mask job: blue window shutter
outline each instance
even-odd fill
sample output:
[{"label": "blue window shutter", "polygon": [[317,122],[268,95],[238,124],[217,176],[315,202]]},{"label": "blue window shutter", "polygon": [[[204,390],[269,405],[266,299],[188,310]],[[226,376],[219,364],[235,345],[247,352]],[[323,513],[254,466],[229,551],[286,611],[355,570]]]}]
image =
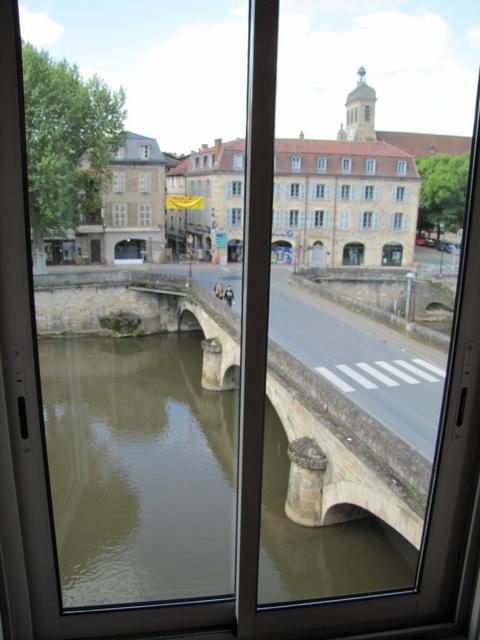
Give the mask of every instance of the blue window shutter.
[{"label": "blue window shutter", "polygon": [[402,220],[402,229],[403,231],[407,231],[409,226],[409,216],[407,213],[403,213]]},{"label": "blue window shutter", "polygon": [[231,197],[232,195],[232,181],[228,181],[226,187],[226,195],[227,197]]},{"label": "blue window shutter", "polygon": [[312,229],[314,228],[315,222],[315,211],[313,210],[311,210],[309,214],[309,228]]},{"label": "blue window shutter", "polygon": [[289,227],[289,210],[285,210],[284,213],[284,227]]},{"label": "blue window shutter", "polygon": [[285,195],[286,199],[290,199],[291,189],[291,184],[289,183],[288,182],[285,186],[285,191],[286,189]]},{"label": "blue window shutter", "polygon": [[349,223],[349,212],[347,211],[342,211],[341,213],[340,224],[340,228],[344,230],[348,229]]},{"label": "blue window shutter", "polygon": [[330,200],[331,196],[331,186],[332,185],[328,184],[326,185],[325,186],[325,200]]},{"label": "blue window shutter", "polygon": [[303,199],[305,198],[305,184],[301,183],[300,184],[300,198]]},{"label": "blue window shutter", "polygon": [[280,220],[279,219],[279,211],[278,209],[274,209],[273,214],[273,226],[278,228]]},{"label": "blue window shutter", "polygon": [[409,201],[410,203],[411,190],[409,187],[405,187],[404,198],[404,202],[408,203]]},{"label": "blue window shutter", "polygon": [[374,199],[375,201],[379,201],[380,195],[380,188],[379,186],[375,186],[374,189]]},{"label": "blue window shutter", "polygon": [[397,187],[392,187],[392,202],[396,202],[397,200]]},{"label": "blue window shutter", "polygon": [[378,212],[374,212],[373,214],[373,218],[372,227],[374,230],[378,230],[380,221],[380,215]]},{"label": "blue window shutter", "polygon": [[331,220],[331,214],[329,211],[325,211],[324,216],[324,229],[328,229],[330,228]]},{"label": "blue window shutter", "polygon": [[355,186],[353,185],[351,185],[350,190],[350,199],[352,202],[355,198]]},{"label": "blue window shutter", "polygon": [[359,212],[358,214],[357,212],[357,228],[358,230],[362,230],[363,228],[363,212]]},{"label": "blue window shutter", "polygon": [[231,227],[232,225],[232,210],[233,209],[229,208],[227,210],[227,219],[226,223],[227,227]]},{"label": "blue window shutter", "polygon": [[341,198],[342,187],[341,185],[337,185],[337,191],[336,196],[337,200],[340,200]]},{"label": "blue window shutter", "polygon": [[364,201],[365,199],[365,186],[362,186],[361,189],[361,200]]},{"label": "blue window shutter", "polygon": [[391,213],[390,216],[390,222],[389,226],[390,230],[394,230],[395,228],[395,213]]},{"label": "blue window shutter", "polygon": [[310,195],[311,199],[316,199],[316,192],[317,186],[316,184],[312,184],[311,187],[311,191]]},{"label": "blue window shutter", "polygon": [[300,228],[304,228],[305,224],[305,210],[301,210],[299,214],[299,224]]}]

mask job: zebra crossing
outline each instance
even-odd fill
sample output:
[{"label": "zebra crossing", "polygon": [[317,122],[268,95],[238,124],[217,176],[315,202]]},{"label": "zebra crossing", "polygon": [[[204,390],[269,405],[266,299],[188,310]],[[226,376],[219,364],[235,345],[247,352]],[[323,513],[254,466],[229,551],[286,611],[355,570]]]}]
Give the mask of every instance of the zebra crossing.
[{"label": "zebra crossing", "polygon": [[339,389],[345,393],[352,393],[359,389],[373,390],[385,387],[398,387],[403,383],[409,385],[417,385],[425,382],[430,383],[440,383],[447,376],[444,370],[420,358],[414,358],[408,361],[403,359],[396,359],[390,362],[379,360],[372,363],[358,362],[351,365],[343,364],[336,364],[333,370],[324,366],[314,367],[315,371]]}]

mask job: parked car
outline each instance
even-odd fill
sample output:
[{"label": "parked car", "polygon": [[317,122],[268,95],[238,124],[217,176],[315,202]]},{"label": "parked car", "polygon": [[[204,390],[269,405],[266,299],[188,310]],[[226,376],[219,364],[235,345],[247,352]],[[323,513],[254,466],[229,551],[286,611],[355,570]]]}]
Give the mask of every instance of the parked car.
[{"label": "parked car", "polygon": [[415,240],[415,244],[419,246],[424,246],[426,243],[426,238],[423,236],[417,236]]},{"label": "parked car", "polygon": [[447,242],[439,242],[437,245],[437,249],[440,251],[444,251],[448,253],[457,253],[459,249],[457,245],[455,243]]},{"label": "parked car", "polygon": [[426,238],[425,241],[425,246],[430,247],[435,247],[437,243],[435,239],[433,238]]}]

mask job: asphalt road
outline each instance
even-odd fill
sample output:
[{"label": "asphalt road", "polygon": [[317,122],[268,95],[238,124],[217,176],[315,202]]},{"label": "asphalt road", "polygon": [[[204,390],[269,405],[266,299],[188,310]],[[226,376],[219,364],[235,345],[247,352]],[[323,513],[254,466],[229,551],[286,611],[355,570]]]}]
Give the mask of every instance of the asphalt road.
[{"label": "asphalt road", "polygon": [[[443,393],[446,363],[445,355],[386,327],[311,294],[297,289],[288,284],[291,273],[291,267],[273,266],[271,272],[269,336],[307,365],[412,446],[429,460],[433,459]],[[224,267],[200,263],[192,265],[193,278],[212,295],[215,282],[221,279],[224,289],[229,283],[233,287],[236,300],[234,311],[241,312],[242,268],[241,264],[230,264]],[[427,248],[416,248],[421,250],[416,257],[424,269],[435,269],[440,252]],[[188,264],[172,264],[147,267],[156,271],[181,275],[188,275]],[[54,269],[68,271],[73,267]],[[445,254],[446,261],[453,257]]]}]

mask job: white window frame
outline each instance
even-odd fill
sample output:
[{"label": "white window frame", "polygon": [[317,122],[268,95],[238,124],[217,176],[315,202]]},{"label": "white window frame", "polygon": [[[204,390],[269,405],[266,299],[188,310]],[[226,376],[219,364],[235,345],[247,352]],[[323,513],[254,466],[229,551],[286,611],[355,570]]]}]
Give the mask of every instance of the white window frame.
[{"label": "white window frame", "polygon": [[243,170],[244,166],[244,154],[242,153],[234,153],[233,156],[233,169],[236,170]]},{"label": "white window frame", "polygon": [[289,185],[289,189],[288,198],[291,199],[300,199],[301,195],[301,184],[299,183],[290,183]]},{"label": "white window frame", "polygon": [[327,212],[324,210],[314,210],[313,224],[313,228],[326,228],[326,222]]},{"label": "white window frame", "polygon": [[138,204],[138,222],[139,226],[150,227],[152,224],[152,209],[151,204],[148,203],[144,204]]},{"label": "white window frame", "polygon": [[352,167],[352,159],[349,157],[342,157],[341,160],[341,172],[345,174],[351,173]]},{"label": "white window frame", "polygon": [[112,204],[112,226],[117,227],[126,227],[128,222],[128,212],[127,205],[123,203]]},{"label": "white window frame", "polygon": [[365,170],[366,174],[375,174],[376,172],[376,160],[374,159],[369,158],[365,160]]},{"label": "white window frame", "polygon": [[114,171],[112,177],[112,185],[113,193],[125,193],[125,171]]},{"label": "white window frame", "polygon": [[151,158],[152,148],[151,149],[151,144],[146,143],[142,143],[138,145],[138,155],[139,159],[143,160],[147,160]]},{"label": "white window frame", "polygon": [[327,157],[325,156],[317,156],[317,162],[316,164],[317,168],[317,172],[321,173],[325,173],[327,170]]},{"label": "white window frame", "polygon": [[231,209],[231,226],[234,227],[242,227],[243,225],[243,212],[242,208],[236,207],[235,207]]},{"label": "white window frame", "polygon": [[291,169],[293,172],[297,172],[301,171],[301,164],[302,160],[300,155],[293,155],[291,158]]},{"label": "white window frame", "polygon": [[241,197],[243,193],[243,184],[241,180],[236,180],[232,181],[232,196],[235,197]]},{"label": "white window frame", "polygon": [[296,209],[289,209],[286,213],[286,227],[291,228],[299,228],[300,226],[300,210]]},{"label": "white window frame", "polygon": [[406,187],[404,186],[397,186],[396,188],[395,197],[395,201],[398,202],[405,202],[406,200]]},{"label": "white window frame", "polygon": [[151,193],[151,172],[141,172],[138,177],[139,181],[139,192],[143,194],[147,194]]},{"label": "white window frame", "polygon": [[397,175],[406,175],[408,166],[406,160],[398,160],[397,163]]},{"label": "white window frame", "polygon": [[[340,199],[343,200],[350,200],[351,198],[351,192],[352,188],[351,185],[342,184],[341,186],[340,184]],[[346,193],[347,195],[344,194]]]},{"label": "white window frame", "polygon": [[[275,61],[276,38],[265,37],[276,33],[276,3],[257,3],[252,22],[255,55],[251,81],[263,99],[261,110],[251,109],[253,121],[249,127],[249,178],[252,182],[246,215],[248,221],[247,264],[242,310],[243,335],[241,459],[236,604],[228,600],[161,608],[149,607],[73,613],[60,616],[44,468],[41,428],[28,430],[29,447],[21,440],[16,385],[22,384],[29,426],[42,424],[38,404],[36,353],[33,338],[30,280],[27,271],[27,247],[23,212],[24,194],[19,116],[16,48],[14,38],[16,21],[12,3],[0,3],[0,61],[3,85],[0,89],[5,116],[0,121],[0,151],[1,171],[0,206],[4,214],[0,220],[0,287],[9,304],[2,307],[1,337],[0,438],[2,577],[8,596],[8,625],[12,625],[19,639],[42,638],[55,639],[168,633],[184,630],[187,619],[190,634],[215,628],[227,630],[224,637],[266,637],[359,637],[378,640],[390,637],[465,637],[475,638],[478,622],[475,591],[479,506],[474,494],[478,486],[478,403],[477,386],[480,370],[477,351],[480,302],[476,294],[480,269],[480,252],[476,251],[480,235],[478,144],[474,145],[475,152],[473,208],[465,227],[465,259],[457,308],[462,310],[455,327],[448,367],[446,397],[442,411],[442,454],[434,468],[435,487],[428,515],[428,542],[423,551],[423,563],[417,587],[405,593],[359,595],[301,606],[255,607],[260,521],[264,383],[268,308],[268,267],[271,227],[269,216],[254,215],[266,211],[272,196],[272,179],[260,176],[259,167],[271,170],[274,131],[267,141],[255,131],[263,131],[272,121],[275,79],[260,73],[259,60]],[[26,377],[19,376],[15,363],[18,356],[25,363]],[[461,428],[457,427],[461,397],[465,398]],[[470,601],[475,602],[471,616]]]},{"label": "white window frame", "polygon": [[366,201],[374,201],[375,199],[375,186],[373,185],[366,185],[364,186],[364,190],[363,199]]}]

